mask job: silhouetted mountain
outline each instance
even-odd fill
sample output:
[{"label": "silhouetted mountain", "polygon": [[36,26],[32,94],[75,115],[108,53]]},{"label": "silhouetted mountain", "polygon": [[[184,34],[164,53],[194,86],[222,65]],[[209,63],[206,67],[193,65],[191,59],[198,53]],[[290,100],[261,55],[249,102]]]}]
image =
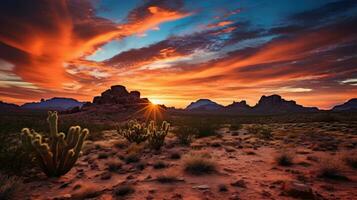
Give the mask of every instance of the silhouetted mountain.
[{"label": "silhouetted mountain", "polygon": [[319,109],[315,107],[306,107],[299,105],[294,101],[288,101],[284,99],[278,95],[272,95],[270,96],[262,96],[259,101],[256,105],[252,107],[247,104],[246,101],[234,102],[232,104],[225,106],[216,103],[208,99],[201,99],[195,102],[193,102],[184,110],[195,111],[209,111],[230,113],[239,114],[275,114],[286,113],[309,112],[315,112]]},{"label": "silhouetted mountain", "polygon": [[0,110],[4,111],[7,110],[13,110],[21,108],[18,106],[19,105],[3,102],[4,101],[0,101]]},{"label": "silhouetted mountain", "polygon": [[334,106],[332,110],[335,111],[340,111],[353,110],[357,110],[357,98],[352,98],[354,99],[351,99],[348,101],[340,105],[338,105]]},{"label": "silhouetted mountain", "polygon": [[226,106],[225,109],[227,111],[233,111],[247,113],[245,112],[250,112],[252,111],[252,107],[247,104],[245,100],[243,100],[239,102],[235,102],[235,101],[231,104]]},{"label": "silhouetted mountain", "polygon": [[21,106],[21,108],[25,109],[38,110],[53,110],[62,111],[72,109],[76,107],[80,107],[85,103],[77,101],[76,99],[70,98],[65,98],[55,97],[47,100],[41,99],[41,101],[39,102],[26,103]]},{"label": "silhouetted mountain", "polygon": [[193,102],[185,108],[187,109],[185,110],[207,110],[205,111],[218,110],[223,108],[225,107],[221,105],[208,99],[200,99],[195,102]]},{"label": "silhouetted mountain", "polygon": [[267,114],[287,113],[306,112],[314,112],[318,111],[318,108],[314,107],[305,107],[301,105],[296,104],[296,102],[292,100],[288,101],[282,98],[281,96],[277,95],[272,95],[270,96],[262,96],[259,101],[253,108],[254,113]]},{"label": "silhouetted mountain", "polygon": [[92,111],[101,113],[104,112],[125,112],[131,110],[137,110],[146,106],[151,103],[147,98],[140,98],[140,92],[134,91],[128,92],[124,86],[120,85],[115,85],[103,92],[102,92],[100,96],[95,96],[92,103],[85,103],[80,111]]}]

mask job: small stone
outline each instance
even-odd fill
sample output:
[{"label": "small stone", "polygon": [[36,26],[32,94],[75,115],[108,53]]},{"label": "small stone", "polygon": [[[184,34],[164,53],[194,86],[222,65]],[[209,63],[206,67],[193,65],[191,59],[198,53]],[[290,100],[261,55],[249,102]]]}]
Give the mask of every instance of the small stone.
[{"label": "small stone", "polygon": [[197,186],[194,186],[191,188],[196,189],[205,190],[210,189],[210,186],[206,185],[201,185]]},{"label": "small stone", "polygon": [[245,181],[241,179],[242,180],[238,180],[230,184],[233,186],[236,187],[246,188],[246,182]]},{"label": "small stone", "polygon": [[296,182],[286,182],[283,184],[282,191],[283,189],[282,194],[288,196],[296,198],[307,199],[316,199],[313,190],[307,185],[302,183]]}]

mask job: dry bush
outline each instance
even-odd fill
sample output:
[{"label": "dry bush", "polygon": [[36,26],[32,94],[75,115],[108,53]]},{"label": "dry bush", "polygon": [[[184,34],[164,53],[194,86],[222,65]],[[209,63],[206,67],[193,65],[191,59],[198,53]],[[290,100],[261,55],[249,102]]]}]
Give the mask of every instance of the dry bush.
[{"label": "dry bush", "polygon": [[211,174],[217,171],[217,164],[210,159],[206,157],[208,156],[202,155],[192,155],[186,159],[184,163],[184,168],[185,172],[186,172],[193,175],[198,175]]},{"label": "dry bush", "polygon": [[347,154],[347,153],[343,156],[343,160],[347,166],[348,166],[354,169],[357,169],[357,151],[352,151],[354,152],[351,152]]},{"label": "dry bush", "polygon": [[342,165],[341,164],[341,159],[337,157],[333,157],[335,158],[328,158],[320,159],[320,163],[319,164],[317,173],[318,177],[329,179],[338,180],[348,180],[348,179],[343,173],[344,169]]},{"label": "dry bush", "polygon": [[116,187],[113,192],[114,196],[118,197],[122,197],[126,196],[135,192],[135,190],[133,186],[129,185],[121,185],[117,187]]},{"label": "dry bush", "polygon": [[195,128],[187,126],[180,126],[175,129],[174,128],[174,133],[178,139],[179,143],[183,145],[189,145],[197,134],[198,134],[198,130]]},{"label": "dry bush", "polygon": [[3,200],[7,200],[14,199],[14,195],[18,192],[20,191],[23,186],[21,179],[20,179],[16,177],[10,177],[5,175],[1,175],[0,173],[0,199]]},{"label": "dry bush", "polygon": [[281,166],[289,166],[293,165],[293,161],[295,156],[296,155],[291,152],[287,151],[282,151],[278,153],[275,158],[276,163]]},{"label": "dry bush", "polygon": [[176,177],[178,176],[172,175],[159,175],[156,179],[158,182],[163,184],[168,183],[172,183],[182,181]]},{"label": "dry bush", "polygon": [[121,169],[122,165],[123,165],[122,162],[121,162],[117,160],[110,160],[109,162],[108,160],[107,167],[108,165],[108,170],[112,172],[115,172]]}]

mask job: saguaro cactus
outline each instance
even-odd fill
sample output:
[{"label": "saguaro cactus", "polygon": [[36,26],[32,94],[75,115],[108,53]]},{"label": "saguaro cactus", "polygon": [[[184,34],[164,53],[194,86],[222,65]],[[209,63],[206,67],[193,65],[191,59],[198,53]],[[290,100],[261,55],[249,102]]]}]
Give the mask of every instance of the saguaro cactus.
[{"label": "saguaro cactus", "polygon": [[49,112],[48,115],[47,122],[49,123],[50,131],[49,137],[45,138],[34,130],[27,128],[22,129],[22,142],[25,146],[34,156],[35,160],[46,175],[50,177],[58,177],[63,175],[70,171],[70,170],[74,165],[80,155],[83,144],[86,137],[89,133],[89,129],[84,129],[82,130],[80,126],[71,126],[66,136],[63,132],[58,133],[58,117],[57,112]]},{"label": "saguaro cactus", "polygon": [[170,124],[168,122],[164,121],[162,123],[161,127],[158,127],[156,126],[154,121],[151,121],[148,127],[148,136],[149,134],[148,141],[151,148],[159,151],[164,144],[165,138],[168,133],[170,128]]}]

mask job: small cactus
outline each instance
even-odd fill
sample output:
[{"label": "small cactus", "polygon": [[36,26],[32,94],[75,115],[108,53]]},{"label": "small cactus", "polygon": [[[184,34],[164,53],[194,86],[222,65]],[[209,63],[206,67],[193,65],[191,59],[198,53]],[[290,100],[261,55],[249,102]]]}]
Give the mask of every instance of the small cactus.
[{"label": "small cactus", "polygon": [[117,130],[119,134],[120,135],[127,139],[128,141],[132,143],[134,142],[138,144],[139,144],[146,141],[148,137],[148,129],[145,123],[140,124],[137,120],[130,120],[130,121],[126,123],[124,127],[121,127]]},{"label": "small cactus", "polygon": [[59,177],[67,173],[73,167],[79,156],[85,139],[89,133],[89,129],[84,129],[82,130],[80,126],[74,126],[70,127],[67,136],[63,132],[58,133],[58,117],[57,112],[53,112],[49,111],[47,121],[49,124],[50,130],[50,134],[48,138],[44,138],[41,134],[37,133],[35,130],[27,128],[22,129],[22,142],[25,147],[30,153],[34,155],[35,160],[46,175],[50,177]]},{"label": "small cactus", "polygon": [[164,121],[163,121],[161,126],[160,128],[156,126],[154,121],[151,121],[148,127],[148,139],[149,145],[152,149],[156,150],[160,150],[164,143],[165,138],[168,133],[170,128],[170,124],[168,122]]}]

